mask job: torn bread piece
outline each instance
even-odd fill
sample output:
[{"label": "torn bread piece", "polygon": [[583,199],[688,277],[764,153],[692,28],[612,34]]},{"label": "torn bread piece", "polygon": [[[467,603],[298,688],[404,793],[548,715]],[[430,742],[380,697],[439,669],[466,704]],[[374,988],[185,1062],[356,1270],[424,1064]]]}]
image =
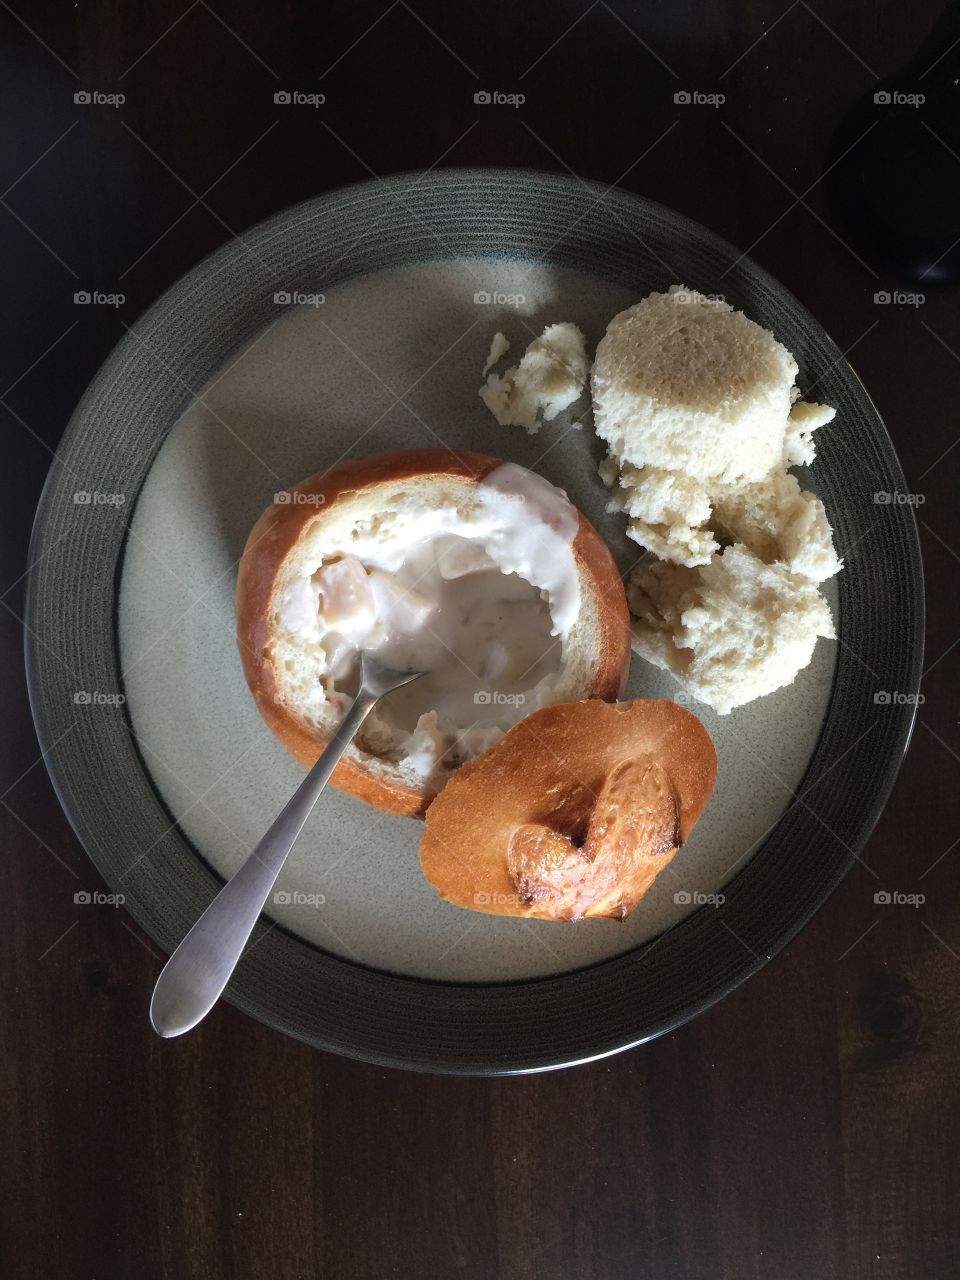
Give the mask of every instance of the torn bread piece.
[{"label": "torn bread piece", "polygon": [[[491,372],[479,392],[484,403],[500,424],[520,426],[531,434],[538,432],[542,421],[549,422],[581,396],[588,376],[589,366],[583,333],[574,324],[565,322],[547,326],[542,335],[529,345],[518,366],[511,368],[502,377]],[[483,374],[492,366],[489,358]],[[495,335],[491,357],[497,344]]]},{"label": "torn bread piece", "polygon": [[424,874],[447,902],[478,912],[557,921],[627,917],[687,839],[710,799],[716,778],[716,753],[707,731],[694,715],[669,701],[636,701],[611,705],[592,700],[548,707],[523,719],[494,746],[460,769],[428,810],[420,854]]},{"label": "torn bread piece", "polygon": [[711,557],[731,541],[745,546],[767,564],[777,563],[817,583],[834,576],[843,567],[834,545],[832,532],[822,500],[802,489],[796,477],[788,471],[774,471],[762,481],[744,485],[701,482],[680,473],[627,465],[620,469],[610,457],[600,467],[605,483],[613,486],[607,509],[628,515],[627,535],[662,560],[691,568],[710,563]]},{"label": "torn bread piece", "polygon": [[720,546],[707,524],[712,511],[709,493],[700,482],[678,472],[663,471],[650,467],[638,468],[628,464],[617,473],[607,510],[621,511],[629,517],[626,535],[662,559],[675,563],[691,565],[706,564]]},{"label": "torn bread piece", "polygon": [[776,563],[766,564],[743,545],[734,544],[712,558],[709,564],[691,569],[647,558],[636,566],[627,584],[628,603],[637,620],[633,625],[633,648],[640,656],[676,676],[684,692],[725,715],[738,706],[791,684],[798,673],[810,663],[818,637],[836,637],[829,606],[814,582]]},{"label": "torn bread piece", "polygon": [[762,483],[740,487],[730,486],[714,494],[710,526],[721,541],[741,543],[766,564],[779,564],[791,572],[816,583],[826,581],[843,567],[834,545],[832,531],[822,501],[810,492],[802,490],[796,477],[788,472],[775,472]]},{"label": "torn bread piece", "polygon": [[[818,635],[833,635],[829,606],[816,587],[841,569],[825,507],[787,468],[815,460],[814,433],[836,416],[833,407],[799,400],[796,360],[774,335],[719,300],[676,285],[665,293],[654,294],[613,318],[598,348],[592,378],[596,430],[610,450],[599,471],[611,491],[608,508],[628,517],[627,535],[652,554],[635,570],[628,595],[634,615],[634,650],[674,674],[685,693],[723,713],[791,682],[810,660]],[[722,648],[724,626],[733,640],[729,652]]]}]

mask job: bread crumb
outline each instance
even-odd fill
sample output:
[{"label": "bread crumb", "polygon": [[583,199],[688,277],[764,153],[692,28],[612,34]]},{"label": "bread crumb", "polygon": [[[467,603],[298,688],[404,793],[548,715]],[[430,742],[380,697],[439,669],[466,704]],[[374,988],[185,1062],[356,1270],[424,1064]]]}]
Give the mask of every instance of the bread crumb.
[{"label": "bread crumb", "polygon": [[835,408],[817,403],[798,401],[791,409],[785,434],[784,465],[811,465],[815,459],[816,451],[812,436],[814,432],[834,419],[836,412]]},{"label": "bread crumb", "polygon": [[482,376],[486,377],[489,371],[506,353],[510,348],[510,343],[504,334],[498,331],[493,337],[486,362],[482,371]]},{"label": "bread crumb", "polygon": [[[589,369],[584,336],[573,323],[560,323],[546,327],[542,335],[529,345],[518,366],[510,369],[501,377],[491,372],[478,393],[499,424],[521,426],[531,435],[538,432],[542,421],[549,422],[579,398],[585,385]],[[499,335],[495,335],[491,349],[492,357]],[[483,373],[491,366],[489,358]]]}]

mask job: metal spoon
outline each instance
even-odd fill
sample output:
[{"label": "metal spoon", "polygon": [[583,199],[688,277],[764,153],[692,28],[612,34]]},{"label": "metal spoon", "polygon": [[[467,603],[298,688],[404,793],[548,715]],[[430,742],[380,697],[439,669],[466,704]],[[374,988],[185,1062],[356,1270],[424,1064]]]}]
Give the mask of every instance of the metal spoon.
[{"label": "metal spoon", "polygon": [[236,966],[261,911],[290,852],[337,763],[380,697],[421,677],[425,672],[391,670],[364,652],[361,659],[361,682],[359,691],[333,737],[288,803],[234,876],[224,886],[171,955],[154,988],[149,1017],[156,1033],[168,1039],[193,1029],[217,1002]]}]

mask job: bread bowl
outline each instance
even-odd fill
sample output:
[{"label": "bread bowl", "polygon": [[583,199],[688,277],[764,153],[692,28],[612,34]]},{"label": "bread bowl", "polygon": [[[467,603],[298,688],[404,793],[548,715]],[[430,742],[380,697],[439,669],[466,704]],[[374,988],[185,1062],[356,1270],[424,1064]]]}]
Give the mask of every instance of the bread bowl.
[{"label": "bread bowl", "polygon": [[380,454],[344,461],[279,494],[251,531],[238,569],[237,635],[245,676],[262,717],[281,744],[307,768],[314,763],[352,696],[360,647],[369,647],[391,666],[434,665],[430,675],[385,699],[369,718],[331,779],[338,788],[386,812],[420,816],[457,766],[497,740],[510,725],[538,706],[584,698],[612,700],[621,694],[630,660],[630,628],[624,591],[614,561],[599,535],[558,489],[534,474],[484,454],[425,449]]},{"label": "bread bowl", "polygon": [[716,777],[716,753],[707,731],[694,714],[667,700],[641,700],[614,704],[590,700],[544,708],[523,719],[489,749],[459,770],[428,810],[420,851],[422,870],[444,900],[468,909],[490,914],[568,921],[595,918],[624,919],[633,910],[688,837],[711,797]]}]

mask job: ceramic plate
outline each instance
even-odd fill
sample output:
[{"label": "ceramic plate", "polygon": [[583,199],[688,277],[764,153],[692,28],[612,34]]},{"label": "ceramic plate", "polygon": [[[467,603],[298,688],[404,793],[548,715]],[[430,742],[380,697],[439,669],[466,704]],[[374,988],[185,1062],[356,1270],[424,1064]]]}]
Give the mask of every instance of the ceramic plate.
[{"label": "ceramic plate", "polygon": [[[156,943],[170,951],[257,840],[303,775],[263,726],[244,683],[232,629],[236,566],[249,528],[277,491],[343,458],[386,449],[443,445],[492,453],[533,468],[564,489],[601,530],[624,572],[638,557],[595,474],[599,449],[582,401],[534,436],[495,424],[476,394],[492,334],[502,329],[517,354],[550,321],[574,319],[594,346],[611,315],[646,293],[678,281],[724,298],[773,331],[798,357],[802,393],[838,406],[805,483],[823,496],[846,567],[831,589],[839,641],[820,641],[813,662],[791,687],[722,718],[695,706],[717,744],[720,774],[714,799],[686,847],[629,920],[569,926],[474,915],[439,901],[418,870],[419,822],[386,816],[330,790],[295,849],[226,996],[241,1009],[316,1046],[375,1061],[425,1070],[484,1073],[547,1069],[633,1046],[704,1009],[769,959],[805,922],[855,860],[887,796],[909,736],[921,661],[922,581],[915,525],[909,507],[875,497],[906,489],[891,443],[865,391],[822,328],[770,277],[704,229],[646,200],[560,177],[513,171],[452,171],[366,183],[299,206],[255,228],[202,263],[154,305],[113,353],[75,413],[46,486],[35,531],[28,609],[28,665],[37,729],[64,807],[100,872]],[[677,696],[672,680],[635,658],[630,696]]]}]

